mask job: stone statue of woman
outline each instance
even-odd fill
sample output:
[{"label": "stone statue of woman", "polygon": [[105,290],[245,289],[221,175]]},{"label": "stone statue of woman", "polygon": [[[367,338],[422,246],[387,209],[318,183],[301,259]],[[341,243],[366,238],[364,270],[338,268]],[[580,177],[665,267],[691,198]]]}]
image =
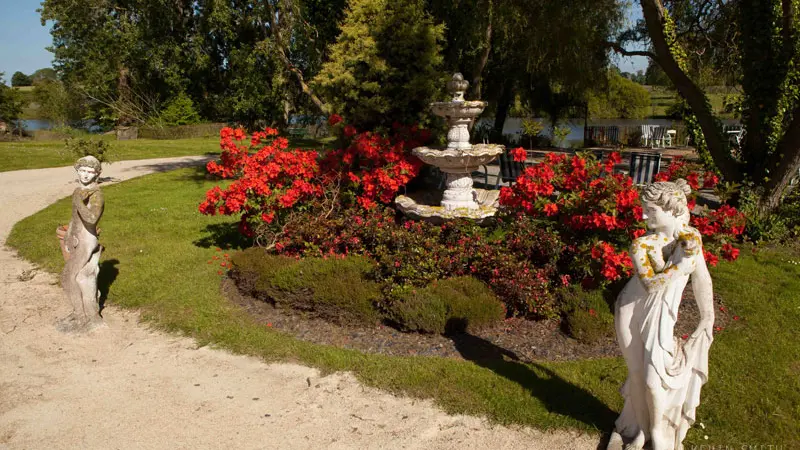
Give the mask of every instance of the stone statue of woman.
[{"label": "stone statue of woman", "polygon": [[65,266],[61,276],[62,286],[73,310],[70,315],[59,322],[58,327],[60,331],[71,331],[88,330],[103,324],[99,311],[99,295],[97,287],[101,249],[97,234],[97,225],[103,213],[104,205],[103,195],[98,186],[97,180],[101,172],[101,163],[92,156],[86,156],[79,159],[74,165],[80,184],[72,193],[72,216],[64,237]]},{"label": "stone statue of woman", "polygon": [[[708,379],[708,352],[713,339],[712,334],[714,319],[712,281],[703,255],[701,237],[698,231],[690,227],[687,199],[690,189],[685,180],[674,182],[657,182],[646,187],[642,193],[643,211],[649,232],[633,242],[630,252],[636,273],[618,296],[615,308],[615,324],[617,337],[628,368],[628,377],[621,391],[624,398],[624,405],[607,449],[639,450],[650,440],[653,450],[683,450],[682,442],[695,420],[695,410],[699,404],[701,387]],[[684,343],[673,335],[683,292],[690,278],[701,317],[698,328]]]}]

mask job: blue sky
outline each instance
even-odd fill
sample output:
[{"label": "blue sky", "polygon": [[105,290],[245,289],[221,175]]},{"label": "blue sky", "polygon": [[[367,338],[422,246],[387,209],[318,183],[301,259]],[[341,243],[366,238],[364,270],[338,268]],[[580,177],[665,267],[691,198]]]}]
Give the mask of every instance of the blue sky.
[{"label": "blue sky", "polygon": [[8,83],[12,74],[17,71],[29,74],[38,69],[52,66],[52,54],[44,49],[52,43],[49,31],[50,27],[42,27],[40,20],[40,16],[36,11],[40,6],[40,0],[0,0],[0,72],[5,72],[4,80]]},{"label": "blue sky", "polygon": [[[52,66],[52,54],[44,49],[51,44],[50,27],[41,25],[40,16],[36,11],[40,6],[40,0],[0,0],[0,72],[5,72],[5,81],[8,83],[12,74],[18,70],[29,75],[38,69]],[[622,57],[614,56],[612,60],[624,71],[633,72],[646,69],[647,59],[643,57]],[[628,10],[627,19],[631,22],[641,17],[641,13],[637,5]]]}]

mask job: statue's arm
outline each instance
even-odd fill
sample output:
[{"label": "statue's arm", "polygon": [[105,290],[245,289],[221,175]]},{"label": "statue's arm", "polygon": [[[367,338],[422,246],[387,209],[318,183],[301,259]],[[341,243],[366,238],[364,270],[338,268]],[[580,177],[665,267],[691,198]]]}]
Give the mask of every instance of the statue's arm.
[{"label": "statue's arm", "polygon": [[712,331],[715,318],[713,299],[713,286],[711,277],[702,252],[695,256],[696,263],[696,268],[691,277],[692,288],[700,314],[700,322],[697,329],[693,335],[695,337],[703,332],[707,333],[708,337],[712,338]]},{"label": "statue's arm", "polygon": [[98,190],[90,194],[88,203],[84,203],[80,197],[80,193],[76,191],[76,195],[79,197],[76,202],[74,198],[73,203],[78,213],[83,221],[90,224],[96,224],[102,215],[104,206],[104,200],[102,191]]},{"label": "statue's arm", "polygon": [[674,261],[670,260],[663,272],[657,273],[650,260],[647,254],[648,248],[637,241],[633,242],[630,252],[632,261],[637,275],[648,293],[655,292],[662,289],[682,275],[686,275],[693,272],[695,268],[695,258],[683,258],[679,261]]}]

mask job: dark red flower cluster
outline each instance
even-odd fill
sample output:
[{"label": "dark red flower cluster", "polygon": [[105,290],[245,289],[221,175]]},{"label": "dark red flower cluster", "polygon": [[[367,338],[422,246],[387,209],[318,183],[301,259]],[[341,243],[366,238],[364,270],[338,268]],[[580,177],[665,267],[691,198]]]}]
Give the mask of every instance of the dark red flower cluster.
[{"label": "dark red flower cluster", "polygon": [[561,282],[556,265],[562,248],[557,236],[548,230],[537,228],[530,218],[525,217],[511,223],[495,223],[481,227],[467,221],[456,221],[441,225],[414,221],[396,222],[396,212],[391,208],[380,205],[370,211],[357,207],[347,209],[329,217],[317,217],[293,224],[276,248],[281,254],[300,257],[329,257],[357,254],[366,256],[375,262],[373,278],[395,288],[406,286],[422,287],[441,279],[469,275],[485,282],[505,304],[509,314],[530,317],[552,317],[555,313],[553,281]]}]

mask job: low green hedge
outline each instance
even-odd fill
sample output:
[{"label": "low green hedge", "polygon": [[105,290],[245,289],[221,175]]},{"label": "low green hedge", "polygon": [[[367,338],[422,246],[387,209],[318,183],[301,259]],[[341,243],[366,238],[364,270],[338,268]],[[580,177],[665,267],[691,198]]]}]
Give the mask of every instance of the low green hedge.
[{"label": "low green hedge", "polygon": [[482,282],[474,278],[465,276],[441,280],[421,289],[407,289],[402,291],[390,305],[389,317],[403,328],[412,331],[441,334],[476,330],[497,323],[505,318],[505,309],[494,293]]},{"label": "low green hedge", "polygon": [[608,293],[601,290],[586,291],[573,285],[558,292],[558,296],[565,326],[567,333],[579,341],[588,344],[595,343],[614,335],[614,317],[608,300],[604,297]]},{"label": "low green hedge", "polygon": [[[502,320],[505,316],[505,309],[495,295],[485,284],[471,277],[460,277],[438,281],[424,288],[406,288],[397,290],[383,289],[381,284],[371,280],[374,263],[365,257],[353,256],[342,258],[306,258],[298,259],[271,254],[260,248],[251,248],[234,254],[231,259],[232,267],[231,275],[243,292],[281,307],[304,311],[326,320],[338,323],[358,323],[371,325],[384,319],[404,330],[428,333],[441,333],[479,329]],[[383,291],[395,292],[390,300],[383,297]]]},{"label": "low green hedge", "polygon": [[367,279],[366,274],[372,269],[369,261],[361,257],[350,257],[343,259],[304,258],[299,260],[283,256],[269,254],[260,248],[255,247],[234,254],[231,259],[232,265],[232,275],[241,289],[258,298],[271,302],[276,305],[309,312],[323,319],[339,323],[360,323],[373,324],[381,318],[375,306],[381,297],[380,285]]}]

